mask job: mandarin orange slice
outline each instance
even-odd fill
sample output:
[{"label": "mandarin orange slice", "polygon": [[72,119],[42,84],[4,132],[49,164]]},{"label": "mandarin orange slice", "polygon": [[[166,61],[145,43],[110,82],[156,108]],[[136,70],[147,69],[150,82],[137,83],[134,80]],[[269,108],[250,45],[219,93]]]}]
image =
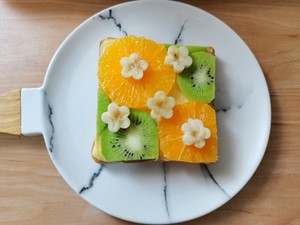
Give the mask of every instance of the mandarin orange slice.
[{"label": "mandarin orange slice", "polygon": [[[216,119],[216,115],[215,111],[210,105],[198,102],[189,102],[177,105],[173,108],[173,117],[170,119],[162,119],[159,123],[160,152],[160,157],[166,161],[181,161],[193,163],[212,163],[217,161],[218,155],[218,143],[217,134]],[[186,145],[182,142],[182,138],[184,134],[181,129],[182,124],[187,122],[188,118],[197,119],[202,120],[205,127],[209,128],[211,132],[210,138],[205,141],[206,143],[204,147],[198,148],[192,145]]]},{"label": "mandarin orange slice", "polygon": [[[98,66],[98,74],[99,82],[104,91],[112,102],[116,102],[120,105],[124,105],[131,108],[138,108],[145,107],[148,98],[153,97],[157,91],[163,91],[167,93],[171,90],[175,82],[176,74],[171,67],[165,65],[164,62],[167,52],[166,48],[162,45],[143,37],[128,36],[123,38],[117,39],[110,45],[106,48],[99,61]],[[119,61],[124,57],[128,57],[134,53],[138,53],[141,57],[144,60],[148,63],[148,67],[144,72],[142,79],[136,81],[133,77],[127,78],[122,76],[122,67]]]}]

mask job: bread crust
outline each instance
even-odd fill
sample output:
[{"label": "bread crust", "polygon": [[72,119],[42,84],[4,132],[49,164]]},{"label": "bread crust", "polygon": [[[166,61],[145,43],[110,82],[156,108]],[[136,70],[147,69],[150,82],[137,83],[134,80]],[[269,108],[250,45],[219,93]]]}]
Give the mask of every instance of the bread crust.
[{"label": "bread crust", "polygon": [[[99,60],[103,54],[104,53],[106,48],[112,44],[117,38],[109,37],[100,41],[99,46]],[[129,163],[144,162],[151,161],[168,162],[172,162],[172,160],[169,160],[163,157],[159,157],[158,160],[144,160],[126,161],[122,161],[125,163]],[[95,140],[94,140],[91,152],[92,157],[95,162],[99,164],[107,164],[112,163],[114,162],[109,162],[97,159],[98,158],[94,157],[92,153],[94,148],[95,148]],[[215,50],[214,48],[209,46],[209,47],[206,48],[206,52],[215,55]],[[210,104],[214,109],[214,102],[213,100]],[[173,161],[176,162],[181,162],[179,161]]]}]

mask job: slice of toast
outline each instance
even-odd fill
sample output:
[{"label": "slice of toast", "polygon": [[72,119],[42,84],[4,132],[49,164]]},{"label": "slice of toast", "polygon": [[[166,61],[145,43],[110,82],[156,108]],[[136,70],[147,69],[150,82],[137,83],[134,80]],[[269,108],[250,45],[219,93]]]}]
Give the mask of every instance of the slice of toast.
[{"label": "slice of toast", "polygon": [[[96,163],[110,163],[110,162],[106,160],[102,152],[101,141],[101,132],[97,131],[97,132],[93,145],[91,154],[93,159]],[[180,89],[176,83],[175,81],[175,84],[172,89],[168,94],[176,99],[176,103],[179,104],[187,103],[192,100],[190,100],[181,93]],[[101,58],[106,49],[113,44],[115,40],[118,40],[115,38],[106,38],[100,42],[99,49],[99,60],[101,60]],[[170,159],[162,154],[160,154],[158,159],[156,160],[161,162],[168,161],[176,161],[183,162],[187,160],[182,159],[184,160],[177,159],[179,160]],[[191,50],[194,47],[200,49],[213,55],[214,55],[214,48],[210,47],[189,46]],[[203,156],[203,161],[197,161],[197,163],[202,163],[200,162],[208,163],[212,163],[216,161],[217,159],[217,148],[216,146],[214,150],[213,150],[215,155],[214,160],[208,161]],[[147,160],[132,160],[128,161],[122,161],[125,162],[140,162],[149,161]],[[99,115],[99,111],[98,110],[97,120],[98,122],[100,118],[101,120],[101,115]],[[167,44],[163,45],[167,48],[172,45]],[[212,101],[208,104],[212,106],[213,106],[213,101]],[[101,84],[99,84],[100,88]],[[215,129],[216,131],[216,126]]]}]

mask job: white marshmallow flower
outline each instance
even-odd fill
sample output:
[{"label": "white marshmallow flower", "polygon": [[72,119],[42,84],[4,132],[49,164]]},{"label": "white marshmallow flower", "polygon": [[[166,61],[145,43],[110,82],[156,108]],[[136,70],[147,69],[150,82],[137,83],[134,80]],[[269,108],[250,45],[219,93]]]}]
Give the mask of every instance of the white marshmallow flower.
[{"label": "white marshmallow flower", "polygon": [[157,119],[158,121],[162,117],[169,119],[173,116],[173,112],[172,108],[174,107],[176,103],[174,98],[166,96],[166,94],[162,91],[157,91],[153,98],[149,98],[147,102],[147,107],[151,109],[151,113],[150,114],[153,119]]},{"label": "white marshmallow flower", "polygon": [[120,63],[122,67],[122,72],[121,72],[123,77],[128,78],[132,77],[137,80],[140,80],[143,76],[144,72],[148,67],[148,65],[147,61],[141,59],[141,56],[137,53],[132,53],[129,57],[125,57],[121,58]]},{"label": "white marshmallow flower", "polygon": [[211,132],[208,128],[204,127],[203,121],[198,119],[193,119],[189,118],[187,122],[182,125],[181,129],[184,133],[182,140],[185,145],[193,145],[198,148],[201,148],[205,146],[205,140],[211,137]]},{"label": "white marshmallow flower", "polygon": [[185,68],[191,66],[192,63],[192,59],[189,55],[189,50],[184,46],[178,47],[174,45],[173,45],[168,48],[168,50],[167,55],[165,59],[165,64],[168,65],[172,65],[175,72],[178,73],[182,72],[184,69]]},{"label": "white marshmallow flower", "polygon": [[108,130],[112,132],[117,132],[120,128],[125,129],[129,127],[130,125],[130,121],[128,117],[130,113],[129,108],[125,106],[123,106],[119,107],[118,104],[113,102],[108,105],[108,111],[103,113],[101,116],[101,120],[105,123],[108,124]]}]

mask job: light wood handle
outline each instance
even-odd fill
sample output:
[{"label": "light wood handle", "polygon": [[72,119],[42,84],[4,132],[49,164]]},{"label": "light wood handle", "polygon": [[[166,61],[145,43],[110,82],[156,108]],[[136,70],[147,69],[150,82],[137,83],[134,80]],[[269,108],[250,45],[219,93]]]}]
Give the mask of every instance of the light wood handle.
[{"label": "light wood handle", "polygon": [[19,90],[16,90],[0,95],[0,133],[4,133],[16,135],[21,135],[21,91]]}]

